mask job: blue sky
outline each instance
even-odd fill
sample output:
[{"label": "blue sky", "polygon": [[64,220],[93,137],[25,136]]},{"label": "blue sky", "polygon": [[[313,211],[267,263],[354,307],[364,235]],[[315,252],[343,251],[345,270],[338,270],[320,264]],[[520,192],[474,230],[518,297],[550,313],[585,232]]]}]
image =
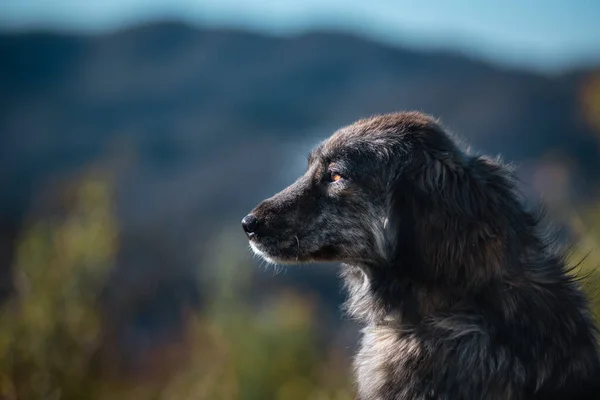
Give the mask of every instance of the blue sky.
[{"label": "blue sky", "polygon": [[600,0],[425,0],[421,1],[387,0],[299,0],[256,1],[246,0],[0,0],[0,29],[21,30],[41,27],[69,31],[101,32],[135,24],[144,21],[162,19],[178,19],[200,26],[225,26],[245,28],[281,35],[293,34],[316,28],[331,28],[354,32],[385,42],[416,48],[439,48],[458,51],[502,64],[551,71],[587,64],[600,65]]}]

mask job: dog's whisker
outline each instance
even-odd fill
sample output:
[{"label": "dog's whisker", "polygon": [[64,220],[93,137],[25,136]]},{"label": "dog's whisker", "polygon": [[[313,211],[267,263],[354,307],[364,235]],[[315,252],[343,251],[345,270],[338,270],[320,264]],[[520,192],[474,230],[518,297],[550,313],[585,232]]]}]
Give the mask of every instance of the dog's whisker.
[{"label": "dog's whisker", "polygon": [[297,242],[297,252],[296,261],[300,260],[299,259],[300,245],[298,236],[296,236],[298,235],[294,236]]}]

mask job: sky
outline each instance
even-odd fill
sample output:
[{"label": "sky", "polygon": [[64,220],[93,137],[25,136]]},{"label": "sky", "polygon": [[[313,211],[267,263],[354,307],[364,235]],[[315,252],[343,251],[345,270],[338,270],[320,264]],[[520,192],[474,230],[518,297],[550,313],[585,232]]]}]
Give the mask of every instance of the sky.
[{"label": "sky", "polygon": [[154,20],[180,20],[198,26],[244,28],[277,35],[292,35],[314,29],[334,29],[353,33],[390,44],[412,48],[441,49],[459,52],[504,65],[553,72],[584,65],[600,65],[600,0],[345,0],[274,0],[270,1],[234,0],[0,0],[0,30],[20,30],[43,29],[95,33],[117,29]]}]

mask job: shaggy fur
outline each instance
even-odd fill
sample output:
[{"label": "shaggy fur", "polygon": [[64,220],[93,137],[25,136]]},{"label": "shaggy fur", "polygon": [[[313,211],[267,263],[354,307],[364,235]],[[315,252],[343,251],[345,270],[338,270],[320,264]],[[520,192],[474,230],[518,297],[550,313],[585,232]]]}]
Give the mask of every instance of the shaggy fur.
[{"label": "shaggy fur", "polygon": [[252,212],[253,225],[244,224],[253,250],[271,263],[342,261],[342,273],[349,296],[346,306],[349,314],[365,324],[364,335],[355,363],[359,399],[600,399],[600,367],[595,330],[585,297],[565,266],[565,257],[541,226],[539,217],[527,211],[517,193],[511,172],[497,161],[463,152],[434,119],[419,113],[410,112],[376,116],[341,129],[315,149],[309,157],[307,171],[294,184],[258,205]]}]

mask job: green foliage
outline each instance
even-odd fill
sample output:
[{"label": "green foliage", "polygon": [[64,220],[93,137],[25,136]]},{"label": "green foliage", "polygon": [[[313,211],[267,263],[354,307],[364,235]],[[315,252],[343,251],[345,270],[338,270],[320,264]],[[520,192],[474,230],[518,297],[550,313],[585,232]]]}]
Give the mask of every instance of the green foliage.
[{"label": "green foliage", "polygon": [[593,313],[597,321],[600,321],[600,213],[600,204],[597,204],[576,215],[571,219],[571,225],[577,237],[578,243],[571,257],[571,262],[577,266],[574,271],[578,276],[582,277],[581,283],[590,301]]},{"label": "green foliage", "polygon": [[104,281],[115,250],[115,224],[110,207],[110,195],[107,185],[99,181],[86,181],[78,190],[76,204],[66,219],[55,218],[36,222],[25,232],[17,252],[16,269],[18,280],[19,297],[3,306],[0,316],[0,392],[5,399],[50,399],[91,398],[88,394],[96,392],[93,380],[87,379],[89,362],[94,351],[99,331],[99,320],[95,308],[96,296]]},{"label": "green foliage", "polygon": [[347,359],[334,351],[326,352],[318,347],[312,303],[306,298],[290,291],[271,294],[263,307],[252,306],[243,300],[251,282],[251,266],[243,262],[247,255],[230,251],[231,239],[224,235],[216,247],[210,269],[215,272],[205,290],[210,299],[210,308],[203,314],[195,312],[189,314],[185,334],[173,351],[186,357],[177,357],[170,374],[165,377],[136,380],[118,376],[109,363],[101,374],[94,368],[96,357],[102,350],[102,317],[97,305],[98,292],[104,287],[118,246],[117,223],[112,209],[110,184],[104,179],[91,177],[77,185],[75,200],[65,215],[34,221],[21,238],[15,265],[18,278],[18,296],[0,308],[0,400],[140,399],[145,400],[228,399],[342,400],[351,398],[352,387],[349,381]]}]

